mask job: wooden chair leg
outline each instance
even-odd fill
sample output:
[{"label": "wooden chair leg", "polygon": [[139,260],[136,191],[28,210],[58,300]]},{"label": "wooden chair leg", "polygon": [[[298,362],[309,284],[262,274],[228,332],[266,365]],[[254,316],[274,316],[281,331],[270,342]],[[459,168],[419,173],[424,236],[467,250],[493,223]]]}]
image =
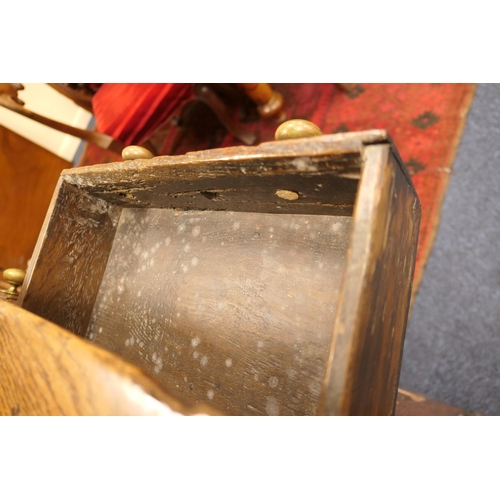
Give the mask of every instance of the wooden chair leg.
[{"label": "wooden chair leg", "polygon": [[243,89],[246,94],[257,104],[259,115],[264,119],[274,119],[279,123],[286,120],[286,114],[283,109],[283,105],[284,103],[282,95],[278,92],[272,89],[270,85],[266,83],[242,83],[237,85]]},{"label": "wooden chair leg", "polygon": [[241,128],[232,121],[226,108],[223,102],[216,93],[205,84],[195,84],[193,91],[196,98],[207,105],[214,113],[230,134],[237,138],[247,145],[254,145],[257,139],[255,134],[246,131]]}]

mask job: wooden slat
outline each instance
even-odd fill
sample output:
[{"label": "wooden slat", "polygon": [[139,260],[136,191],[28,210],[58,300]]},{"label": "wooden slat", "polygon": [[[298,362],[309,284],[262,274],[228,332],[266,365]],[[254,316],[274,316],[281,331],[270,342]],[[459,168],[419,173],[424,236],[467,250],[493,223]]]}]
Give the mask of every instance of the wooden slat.
[{"label": "wooden slat", "polygon": [[93,198],[82,191],[66,183],[61,179],[55,192],[27,274],[26,281],[19,298],[19,303],[23,308],[51,321],[72,332],[81,335],[85,334],[109,255],[121,209],[110,205],[102,200]]},{"label": "wooden slat", "polygon": [[413,188],[392,154],[390,145],[366,146],[364,167],[353,217],[353,227],[346,264],[346,269],[340,295],[321,404],[322,409],[326,414],[341,415],[390,415],[394,412],[413,275],[420,217],[420,205]]},{"label": "wooden slat", "polygon": [[163,415],[167,416],[204,414],[219,415],[217,411],[207,406],[193,405],[161,389],[138,369],[110,353],[39,317],[6,302],[0,300],[0,415]]}]

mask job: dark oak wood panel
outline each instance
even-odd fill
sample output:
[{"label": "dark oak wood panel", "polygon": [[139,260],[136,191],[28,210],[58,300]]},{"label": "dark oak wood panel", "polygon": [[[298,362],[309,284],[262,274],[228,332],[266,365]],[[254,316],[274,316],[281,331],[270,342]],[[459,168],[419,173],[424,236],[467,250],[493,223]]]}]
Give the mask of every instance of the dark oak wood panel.
[{"label": "dark oak wood panel", "polygon": [[[378,130],[363,134],[342,134],[315,138],[316,143],[306,139],[300,139],[281,142],[265,143],[255,147],[238,147],[192,153],[183,156],[157,157],[147,160],[136,160],[102,166],[84,167],[77,172],[67,171],[62,174],[65,181],[82,189],[90,194],[120,206],[140,208],[169,208],[203,210],[224,210],[273,213],[300,213],[334,215],[351,215],[361,173],[363,140],[387,141],[387,135]],[[294,200],[283,199],[276,195],[276,190],[289,190],[298,194],[298,198]]]},{"label": "dark oak wood panel", "polygon": [[63,327],[79,335],[85,334],[113,241],[121,209],[91,196],[61,180],[55,193],[40,236],[19,302],[22,307]]},{"label": "dark oak wood panel", "polygon": [[346,270],[340,296],[321,406],[327,414],[354,415],[390,415],[394,412],[413,275],[420,217],[420,205],[412,185],[408,183],[399,163],[391,153],[391,147],[387,146],[369,146],[365,148],[365,162],[354,214],[352,237],[347,257]]},{"label": "dark oak wood panel", "polygon": [[235,414],[316,414],[349,235],[351,219],[346,217],[261,214],[229,212],[185,212],[155,209],[124,209],[89,327],[88,338],[142,368],[167,387],[173,386],[200,402],[209,402],[226,412]]}]

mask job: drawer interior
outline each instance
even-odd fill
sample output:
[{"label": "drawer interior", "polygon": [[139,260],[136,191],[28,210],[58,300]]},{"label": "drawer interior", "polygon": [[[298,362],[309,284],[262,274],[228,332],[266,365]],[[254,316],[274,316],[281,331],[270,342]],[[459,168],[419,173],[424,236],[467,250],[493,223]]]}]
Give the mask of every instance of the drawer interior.
[{"label": "drawer interior", "polygon": [[85,336],[88,340],[117,354],[141,368],[166,387],[172,387],[199,402],[209,402],[223,411],[236,414],[315,414],[333,328],[337,299],[348,243],[351,218],[341,216],[273,214],[124,208],[121,213],[112,245]]}]

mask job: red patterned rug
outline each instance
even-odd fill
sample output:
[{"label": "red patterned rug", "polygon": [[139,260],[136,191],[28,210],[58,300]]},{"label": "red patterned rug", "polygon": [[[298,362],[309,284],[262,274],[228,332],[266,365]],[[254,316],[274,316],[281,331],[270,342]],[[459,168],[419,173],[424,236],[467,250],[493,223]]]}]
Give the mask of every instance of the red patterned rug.
[{"label": "red patterned rug", "polygon": [[[440,218],[441,207],[451,171],[452,166],[475,90],[476,84],[351,84],[346,94],[332,84],[272,84],[273,88],[283,94],[288,119],[295,118],[307,119],[318,125],[325,134],[373,129],[386,129],[391,135],[410,172],[422,205],[422,216],[414,286],[414,294],[420,283],[425,265],[433,243]],[[226,147],[241,144],[220,129],[216,129],[210,137],[203,141],[193,135],[187,135],[176,152],[182,154],[190,151],[220,147]],[[119,156],[88,144],[79,163],[81,166],[122,160]],[[251,121],[245,124],[246,128],[257,133],[261,142],[273,140],[277,124],[273,122]]]}]

